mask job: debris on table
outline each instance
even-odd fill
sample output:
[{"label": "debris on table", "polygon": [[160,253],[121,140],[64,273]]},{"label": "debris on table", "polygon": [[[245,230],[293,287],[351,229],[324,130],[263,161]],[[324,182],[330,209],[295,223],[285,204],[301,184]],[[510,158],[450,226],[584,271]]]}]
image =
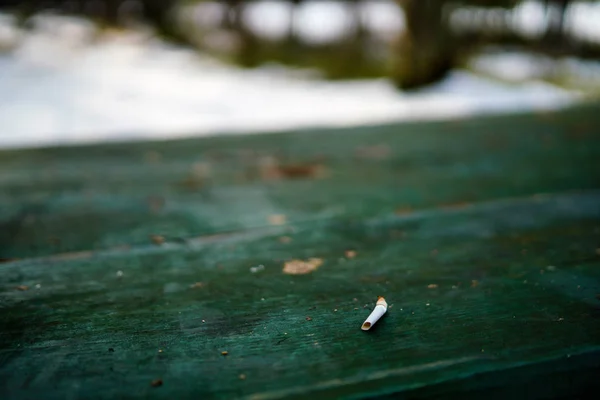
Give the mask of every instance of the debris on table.
[{"label": "debris on table", "polygon": [[352,250],[347,250],[345,253],[346,258],[351,259],[355,257],[356,257],[357,253],[356,251]]},{"label": "debris on table", "polygon": [[265,269],[264,265],[260,264],[262,265],[260,265],[253,267],[250,268],[250,272],[252,273],[256,273],[264,270]]},{"label": "debris on table", "polygon": [[438,285],[436,284],[430,284],[426,287],[429,289],[433,289],[438,288]]},{"label": "debris on table", "polygon": [[286,222],[286,216],[282,214],[274,214],[268,216],[268,221],[270,225],[284,225]]},{"label": "debris on table", "polygon": [[323,259],[319,258],[310,258],[305,261],[296,259],[288,261],[284,264],[283,272],[286,274],[296,275],[307,274],[314,271],[320,267],[323,263]]},{"label": "debris on table", "polygon": [[16,287],[17,290],[22,291],[26,291],[30,288],[28,286],[24,285],[20,285]]},{"label": "debris on table", "polygon": [[159,387],[163,385],[163,383],[162,379],[156,379],[152,381],[151,384],[152,387]]},{"label": "debris on table", "polygon": [[228,355],[228,351],[223,351],[222,350],[221,355],[226,356]]},{"label": "debris on table", "polygon": [[276,158],[269,156],[264,156],[259,161],[260,174],[263,180],[299,179],[304,179],[311,178],[313,179],[325,177],[326,173],[324,166],[320,164],[313,164],[309,163],[305,164],[294,164],[282,165]]},{"label": "debris on table", "polygon": [[388,305],[383,296],[379,296],[375,308],[362,325],[361,328],[364,332],[370,330],[373,325],[386,313]]},{"label": "debris on table", "polygon": [[156,245],[160,245],[164,244],[165,240],[165,239],[163,236],[159,235],[151,235],[150,238],[152,242]]},{"label": "debris on table", "polygon": [[292,241],[291,237],[287,236],[283,236],[279,238],[279,242],[283,244],[286,244],[291,242]]}]

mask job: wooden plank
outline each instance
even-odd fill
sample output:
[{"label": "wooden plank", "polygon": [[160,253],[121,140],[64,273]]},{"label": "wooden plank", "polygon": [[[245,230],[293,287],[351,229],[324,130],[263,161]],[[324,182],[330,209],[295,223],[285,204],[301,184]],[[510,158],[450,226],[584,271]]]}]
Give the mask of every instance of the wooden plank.
[{"label": "wooden plank", "polygon": [[[0,152],[1,257],[9,260],[0,265],[0,398],[189,398],[369,397],[402,393],[411,397],[503,395],[520,397],[572,395],[597,382],[600,348],[600,267],[600,118],[593,104],[554,114],[511,116],[442,123],[409,124],[256,136]],[[359,329],[379,294],[385,296],[391,308],[373,330],[364,332]],[[322,266],[305,276],[282,273],[286,260],[322,258]],[[164,383],[158,388],[150,384],[159,378]]]}]

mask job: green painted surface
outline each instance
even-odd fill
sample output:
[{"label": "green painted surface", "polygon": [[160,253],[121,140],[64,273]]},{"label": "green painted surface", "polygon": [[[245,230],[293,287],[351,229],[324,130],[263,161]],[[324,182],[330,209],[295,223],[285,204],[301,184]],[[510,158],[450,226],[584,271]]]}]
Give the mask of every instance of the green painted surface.
[{"label": "green painted surface", "polygon": [[[558,113],[474,119],[459,121],[190,140],[0,152],[0,283],[0,398],[205,398],[370,397],[402,393],[408,397],[554,397],[571,395],[597,383],[600,366],[600,128],[597,103]],[[324,265],[308,275],[286,275],[282,271],[285,260],[321,257]],[[384,295],[392,307],[371,332],[361,332],[360,326],[374,305],[377,295]],[[269,156],[279,160],[280,168],[264,168]],[[163,235],[165,244],[153,244],[150,235]],[[163,379],[160,388],[149,385],[154,379]],[[265,268],[255,273],[249,269],[260,265]],[[284,179],[270,179],[275,171]],[[311,173],[318,163],[321,173]]]}]

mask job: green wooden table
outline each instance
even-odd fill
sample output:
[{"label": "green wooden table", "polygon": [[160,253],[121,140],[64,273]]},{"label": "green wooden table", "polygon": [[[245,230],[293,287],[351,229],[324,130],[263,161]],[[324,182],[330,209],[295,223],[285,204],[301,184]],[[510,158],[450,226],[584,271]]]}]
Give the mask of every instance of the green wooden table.
[{"label": "green wooden table", "polygon": [[[577,395],[600,385],[600,106],[590,103],[561,112],[478,118],[460,121],[405,124],[171,141],[0,151],[0,378],[0,399],[185,398],[352,398],[363,397],[557,398]],[[367,333],[359,329],[380,294],[391,304],[387,314]],[[299,276],[283,273],[286,261],[321,259],[320,268]]]}]

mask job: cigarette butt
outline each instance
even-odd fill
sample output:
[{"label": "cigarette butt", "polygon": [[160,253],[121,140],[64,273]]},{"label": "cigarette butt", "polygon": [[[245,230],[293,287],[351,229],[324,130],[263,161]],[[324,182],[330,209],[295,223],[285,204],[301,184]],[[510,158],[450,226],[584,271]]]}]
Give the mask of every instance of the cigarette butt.
[{"label": "cigarette butt", "polygon": [[364,332],[370,330],[373,325],[386,313],[387,309],[387,303],[383,297],[379,296],[375,308],[362,325],[361,328]]}]

